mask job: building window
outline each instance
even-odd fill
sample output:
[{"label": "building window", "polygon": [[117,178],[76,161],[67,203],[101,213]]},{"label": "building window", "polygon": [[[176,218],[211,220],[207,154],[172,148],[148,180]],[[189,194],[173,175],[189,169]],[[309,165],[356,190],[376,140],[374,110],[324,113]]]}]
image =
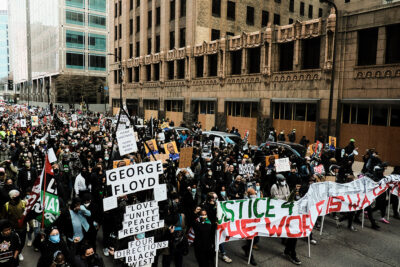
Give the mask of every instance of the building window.
[{"label": "building window", "polygon": [[147,54],[151,54],[152,43],[152,39],[150,38],[148,38],[147,41]]},{"label": "building window", "polygon": [[161,12],[160,7],[157,7],[156,10],[156,24],[157,26],[160,25],[161,21]]},{"label": "building window", "polygon": [[316,110],[317,106],[316,104],[296,103],[273,103],[273,119],[288,120],[306,121],[315,122],[316,120]]},{"label": "building window", "polygon": [[[89,0],[89,10],[92,10],[100,12],[106,12],[106,0]],[[120,3],[121,5],[121,0]],[[121,6],[120,9],[121,11]],[[121,12],[120,13],[121,15]]]},{"label": "building window", "polygon": [[386,56],[385,63],[387,64],[400,63],[400,24],[395,24],[397,25],[391,25],[386,27]]},{"label": "building window", "polygon": [[173,31],[171,32],[170,33],[169,48],[169,50],[172,50],[175,46],[175,32]]},{"label": "building window", "polygon": [[199,102],[199,106],[198,113],[201,114],[215,114],[215,102],[209,101],[201,101]]},{"label": "building window", "polygon": [[122,39],[122,24],[119,24],[119,39]]},{"label": "building window", "polygon": [[168,61],[167,65],[168,73],[168,78],[169,80],[173,80],[174,78],[174,61]]},{"label": "building window", "polygon": [[227,3],[227,19],[230,20],[235,20],[235,11],[236,5],[235,7],[235,2],[229,1]]},{"label": "building window", "polygon": [[133,0],[130,0],[130,10],[133,10],[133,4],[134,6],[133,1]]},{"label": "building window", "polygon": [[129,44],[129,58],[133,58],[133,44]]},{"label": "building window", "polygon": [[208,56],[208,75],[209,77],[213,77],[217,76],[218,72],[218,56],[217,54],[213,54]]},{"label": "building window", "polygon": [[313,38],[309,39],[306,39],[302,41],[302,49],[303,53],[302,60],[303,61],[302,68],[305,69],[316,69],[320,67],[320,38]]},{"label": "building window", "polygon": [[144,109],[147,110],[158,110],[158,101],[156,100],[145,100],[143,101]]},{"label": "building window", "polygon": [[391,106],[383,104],[375,104],[371,105],[359,104],[342,104],[342,124],[361,124],[365,125],[388,126],[400,126],[399,121],[400,117],[399,108],[395,106]]},{"label": "building window", "polygon": [[136,19],[136,33],[140,32],[140,16],[137,16]]},{"label": "building window", "polygon": [[156,64],[153,64],[154,74],[154,81],[158,81],[160,78],[160,63]]},{"label": "building window", "polygon": [[232,32],[226,32],[226,36],[228,37],[229,36],[234,36],[234,33]]},{"label": "building window", "polygon": [[129,32],[131,36],[133,33],[133,19],[130,19],[129,26]]},{"label": "building window", "polygon": [[289,71],[293,70],[293,63],[294,47],[294,43],[292,42],[289,42],[285,43],[279,44],[279,71]]},{"label": "building window", "polygon": [[174,20],[175,18],[175,0],[171,0],[170,3],[170,21]]},{"label": "building window", "polygon": [[260,58],[261,56],[260,47],[255,47],[257,48],[249,48],[247,51],[247,67],[248,73],[252,74],[255,73],[260,73]]},{"label": "building window", "polygon": [[152,26],[152,11],[148,11],[148,28],[151,28]]},{"label": "building window", "polygon": [[274,20],[273,24],[276,25],[280,25],[280,15],[278,14],[274,14]]},{"label": "building window", "polygon": [[89,26],[92,27],[106,29],[106,17],[102,16],[89,14]]},{"label": "building window", "polygon": [[133,77],[132,68],[127,68],[128,79],[128,83],[132,83],[133,81]]},{"label": "building window", "polygon": [[114,62],[118,62],[119,61],[118,54],[118,50],[116,47],[114,50]]},{"label": "building window", "polygon": [[204,56],[198,56],[200,57],[195,57],[196,71],[196,77],[198,78],[203,77],[204,65]]},{"label": "building window", "polygon": [[139,7],[140,5],[140,0],[136,0],[136,7]]},{"label": "building window", "polygon": [[313,6],[311,5],[309,5],[308,14],[308,18],[313,18]]},{"label": "building window", "polygon": [[211,32],[211,41],[216,40],[218,40],[220,37],[220,30],[212,29]]},{"label": "building window", "polygon": [[89,54],[89,70],[94,70],[105,71],[106,69],[106,56],[103,55]]},{"label": "building window", "polygon": [[221,0],[212,0],[212,16],[216,17],[220,17],[221,15]]},{"label": "building window", "polygon": [[292,24],[294,23],[294,20],[291,18],[289,18],[289,22],[287,23]]},{"label": "building window", "polygon": [[118,38],[118,26],[114,26],[114,40],[117,40]]},{"label": "building window", "polygon": [[239,51],[234,51],[230,52],[231,66],[231,75],[239,75],[241,74],[242,56],[242,50],[237,50]]},{"label": "building window", "polygon": [[158,53],[160,52],[160,37],[158,34],[156,37],[156,43],[155,52]]},{"label": "building window", "polygon": [[247,5],[246,21],[247,24],[250,25],[254,25],[254,7],[248,6]]},{"label": "building window", "polygon": [[66,6],[81,8],[84,8],[85,6],[85,1],[83,0],[66,0],[65,3],[66,1]]},{"label": "building window", "polygon": [[350,3],[350,0],[345,0],[345,3]]},{"label": "building window", "polygon": [[134,72],[135,76],[134,80],[136,83],[140,81],[140,67],[134,67]]},{"label": "building window", "polygon": [[66,52],[66,66],[67,68],[80,69],[84,69],[85,67],[85,60],[84,53],[70,52]]},{"label": "building window", "polygon": [[323,15],[323,10],[324,9],[320,8],[318,10],[318,16],[320,19]]},{"label": "building window", "polygon": [[66,10],[66,23],[71,24],[80,25],[84,25],[85,20],[84,19],[84,13],[82,12],[78,12],[74,11]]},{"label": "building window", "polygon": [[115,3],[114,6],[114,16],[115,18],[118,17],[118,3]]},{"label": "building window", "polygon": [[121,60],[122,60],[122,47],[119,47],[118,50],[118,55]]},{"label": "building window", "polygon": [[180,17],[185,17],[186,15],[186,0],[179,0],[181,1],[180,4]]},{"label": "building window", "polygon": [[304,2],[300,2],[300,15],[303,16],[304,16],[305,10],[305,6]]},{"label": "building window", "polygon": [[400,127],[400,107],[397,106],[397,107],[392,106],[390,112],[390,126],[393,127]]},{"label": "building window", "polygon": [[122,16],[122,1],[120,0],[119,3],[119,15]]},{"label": "building window", "polygon": [[180,42],[180,47],[185,47],[186,45],[186,30],[185,28],[181,28],[180,31],[180,36],[179,34]]},{"label": "building window", "polygon": [[377,46],[378,32],[378,28],[370,28],[372,29],[367,29],[358,31],[358,64],[359,66],[366,65],[375,65],[376,63]]},{"label": "building window", "polygon": [[185,77],[185,59],[180,59],[182,60],[177,60],[177,78],[180,79],[184,79]]},{"label": "building window", "polygon": [[140,56],[140,42],[136,42],[136,46],[135,47],[136,51],[134,52],[136,52],[135,56],[138,57]]},{"label": "building window", "polygon": [[118,84],[118,70],[114,70],[113,74],[114,73],[114,75],[113,75],[114,77],[114,84]]},{"label": "building window", "polygon": [[294,12],[294,0],[290,0],[289,5],[289,10],[290,12]]},{"label": "building window", "polygon": [[151,65],[145,65],[146,71],[146,81],[151,81]]},{"label": "building window", "polygon": [[66,33],[66,47],[69,48],[84,49],[85,47],[85,35],[83,32],[79,32],[67,30]]},{"label": "building window", "polygon": [[269,13],[268,11],[264,11],[263,9],[262,14],[262,27],[266,27],[268,25],[269,19]]},{"label": "building window", "polygon": [[166,111],[173,112],[183,112],[183,101],[179,100],[167,100],[165,101]]},{"label": "building window", "polygon": [[258,115],[258,103],[256,102],[226,102],[225,113],[228,116],[241,117],[256,118]]}]

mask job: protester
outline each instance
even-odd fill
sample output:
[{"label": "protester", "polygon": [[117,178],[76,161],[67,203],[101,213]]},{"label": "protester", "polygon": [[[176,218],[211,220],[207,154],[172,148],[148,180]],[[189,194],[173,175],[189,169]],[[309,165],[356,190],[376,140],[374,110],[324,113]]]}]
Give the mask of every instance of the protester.
[{"label": "protester", "polygon": [[12,226],[10,222],[3,218],[0,222],[0,241],[1,251],[0,262],[0,266],[15,267],[19,266],[19,257],[21,246],[20,236],[12,230]]}]

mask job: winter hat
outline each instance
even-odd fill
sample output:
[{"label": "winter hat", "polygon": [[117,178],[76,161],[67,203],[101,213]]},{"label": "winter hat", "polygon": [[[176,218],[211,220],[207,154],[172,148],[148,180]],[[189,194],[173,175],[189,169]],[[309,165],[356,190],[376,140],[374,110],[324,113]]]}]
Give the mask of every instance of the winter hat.
[{"label": "winter hat", "polygon": [[20,193],[18,190],[14,189],[12,190],[10,190],[9,195],[10,198],[12,199],[17,197],[21,194]]}]

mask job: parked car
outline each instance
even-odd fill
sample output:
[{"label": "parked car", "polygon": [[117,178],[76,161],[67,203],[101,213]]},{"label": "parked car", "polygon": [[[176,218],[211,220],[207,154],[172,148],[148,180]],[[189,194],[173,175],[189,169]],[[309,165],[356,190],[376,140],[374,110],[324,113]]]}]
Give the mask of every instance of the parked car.
[{"label": "parked car", "polygon": [[293,155],[297,158],[304,158],[306,154],[306,148],[300,144],[287,142],[267,142],[260,145],[255,153],[255,158],[254,163],[257,164],[265,160],[266,155],[264,151],[264,147],[268,146],[270,150],[273,150],[283,146],[287,152],[287,156],[290,157]]},{"label": "parked car", "polygon": [[241,144],[242,140],[240,137],[234,134],[224,132],[216,131],[205,131],[201,134],[203,134],[203,140],[205,139],[214,142],[215,137],[219,137],[220,139],[221,146],[226,146],[230,143],[234,145],[238,145]]}]

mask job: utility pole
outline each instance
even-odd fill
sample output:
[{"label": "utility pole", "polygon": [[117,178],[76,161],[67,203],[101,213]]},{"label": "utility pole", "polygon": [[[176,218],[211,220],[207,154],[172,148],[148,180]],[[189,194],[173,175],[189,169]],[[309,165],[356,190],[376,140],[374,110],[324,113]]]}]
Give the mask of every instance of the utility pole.
[{"label": "utility pole", "polygon": [[28,107],[29,105],[30,98],[30,94],[32,83],[32,73],[31,54],[31,35],[30,16],[30,1],[28,0],[26,0],[26,20],[27,40],[27,59],[28,83],[27,81],[28,85],[27,87],[28,91],[27,93]]}]

